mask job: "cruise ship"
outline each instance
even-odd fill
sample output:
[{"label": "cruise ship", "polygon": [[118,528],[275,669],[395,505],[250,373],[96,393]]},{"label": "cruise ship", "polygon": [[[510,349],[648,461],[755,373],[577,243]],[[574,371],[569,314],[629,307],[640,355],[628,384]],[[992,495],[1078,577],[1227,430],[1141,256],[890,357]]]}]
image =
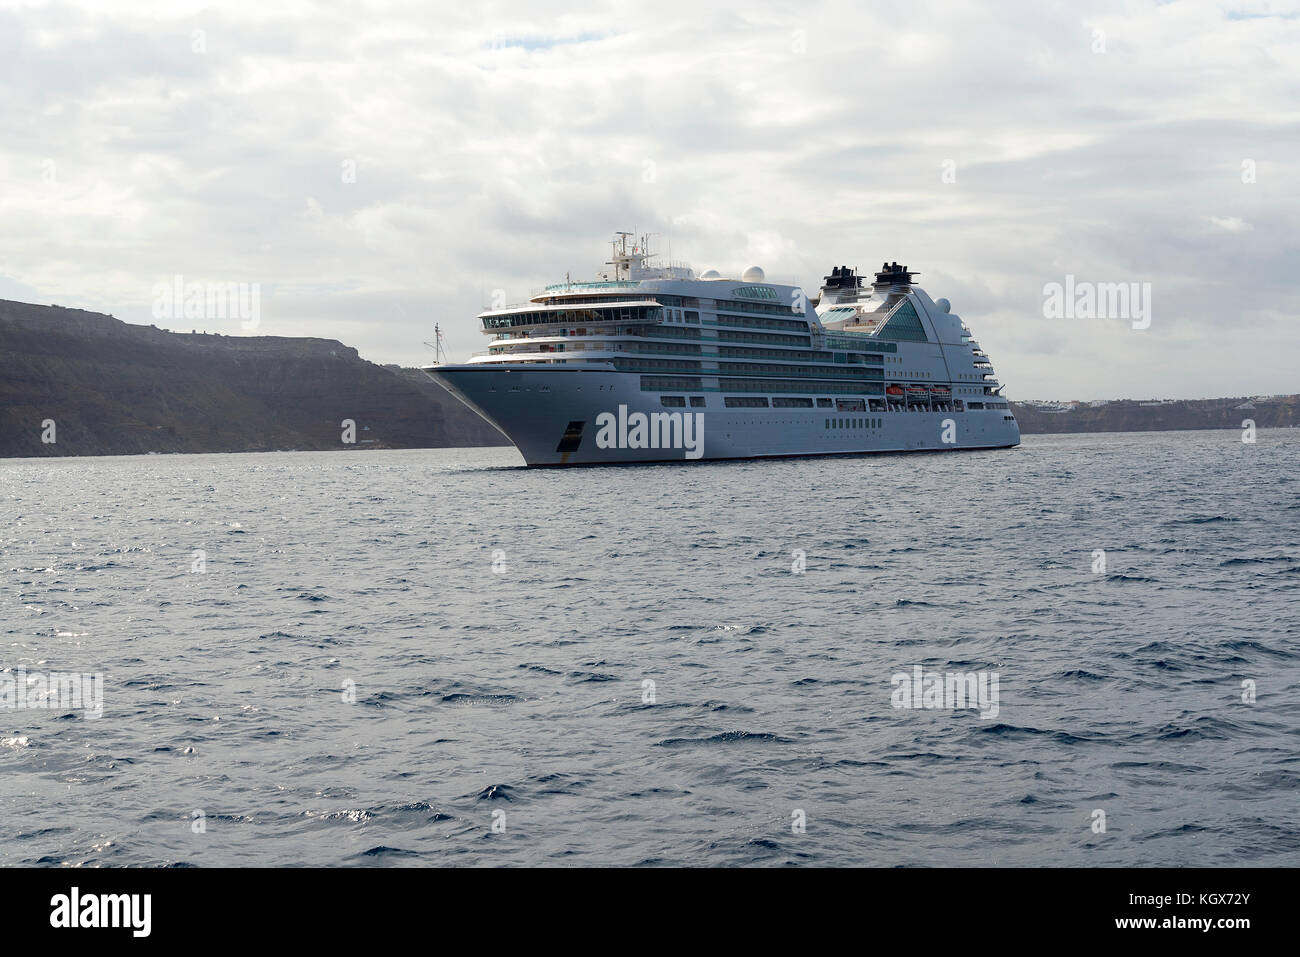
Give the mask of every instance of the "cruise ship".
[{"label": "cruise ship", "polygon": [[763,269],[752,266],[737,280],[710,269],[698,275],[685,265],[657,265],[645,238],[617,232],[611,258],[594,280],[551,284],[523,303],[484,311],[477,317],[488,346],[465,363],[429,365],[424,371],[504,433],[531,466],[703,460],[1009,448],[1020,443],[1019,429],[987,354],[945,299],[932,300],[913,280],[918,274],[895,262],[883,264],[868,286],[854,267],[833,266],[815,298],[798,286],[767,282]]}]

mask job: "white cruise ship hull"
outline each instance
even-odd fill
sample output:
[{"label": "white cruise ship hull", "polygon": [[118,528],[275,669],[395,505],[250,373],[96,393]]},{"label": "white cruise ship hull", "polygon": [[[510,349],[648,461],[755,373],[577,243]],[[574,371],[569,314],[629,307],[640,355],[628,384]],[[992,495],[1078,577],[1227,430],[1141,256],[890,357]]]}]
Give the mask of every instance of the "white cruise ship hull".
[{"label": "white cruise ship hull", "polygon": [[[435,380],[501,430],[518,449],[529,466],[571,465],[932,451],[1010,448],[1021,442],[1015,419],[1001,410],[844,412],[825,408],[727,408],[718,392],[707,393],[704,408],[665,408],[658,392],[642,391],[638,374],[587,368],[498,363],[436,366],[426,370]],[[598,443],[600,416],[624,414],[699,414],[702,428],[697,449],[632,447],[622,441]]]}]

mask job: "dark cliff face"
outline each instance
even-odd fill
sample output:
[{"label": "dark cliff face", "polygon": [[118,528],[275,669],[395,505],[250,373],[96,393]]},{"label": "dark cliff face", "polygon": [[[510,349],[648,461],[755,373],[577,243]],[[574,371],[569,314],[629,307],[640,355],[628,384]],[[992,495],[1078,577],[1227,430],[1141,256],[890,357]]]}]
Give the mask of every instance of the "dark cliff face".
[{"label": "dark cliff face", "polygon": [[[0,300],[0,457],[52,455],[435,447],[509,444],[503,435],[417,370],[382,367],[361,359],[356,350],[333,340],[255,336],[243,337],[175,333],[125,323],[102,314]],[[356,421],[356,444],[342,442],[344,419]],[[45,419],[55,421],[55,443],[41,442]]]}]

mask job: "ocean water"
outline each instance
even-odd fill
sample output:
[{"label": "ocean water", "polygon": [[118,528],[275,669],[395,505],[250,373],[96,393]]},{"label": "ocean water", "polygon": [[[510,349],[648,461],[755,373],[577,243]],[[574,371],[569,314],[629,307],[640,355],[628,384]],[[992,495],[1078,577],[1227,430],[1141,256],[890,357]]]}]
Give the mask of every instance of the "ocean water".
[{"label": "ocean water", "polygon": [[[0,676],[39,699],[41,675],[102,674],[102,716],[46,698],[52,708],[0,707],[0,863],[7,865],[1300,865],[1300,431],[1274,430],[1245,445],[1236,431],[1028,437],[1019,449],[997,452],[530,471],[511,449],[0,460]],[[997,679],[997,708],[896,707],[913,667]]]}]

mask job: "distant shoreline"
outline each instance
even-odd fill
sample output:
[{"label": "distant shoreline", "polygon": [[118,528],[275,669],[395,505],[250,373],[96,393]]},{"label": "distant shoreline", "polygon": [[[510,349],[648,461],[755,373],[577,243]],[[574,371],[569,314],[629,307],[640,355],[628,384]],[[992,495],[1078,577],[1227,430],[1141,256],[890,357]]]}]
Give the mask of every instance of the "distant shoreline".
[{"label": "distant shoreline", "polygon": [[[444,451],[471,451],[495,449],[515,450],[511,443],[473,446],[346,447],[318,449],[275,449],[228,451],[107,453],[19,456],[0,456],[0,462],[28,462],[52,460],[65,461],[83,459],[128,458],[144,458],[168,456],[233,455],[263,455],[317,453],[353,454],[370,451],[395,452]],[[1116,436],[1167,435],[1206,432],[1220,433],[1224,432],[1239,433],[1238,429],[1209,428],[1205,429],[1182,429],[1024,433],[1026,440],[1097,435]],[[896,457],[946,454],[936,450],[899,450],[895,451],[864,452],[857,456],[851,453],[832,457]],[[1257,428],[1258,433],[1294,430],[1294,426],[1273,428]],[[801,456],[773,456],[771,460],[787,460]],[[765,456],[735,461],[751,462],[762,461]],[[725,464],[727,460],[710,460],[706,464]],[[827,456],[806,456],[812,460]],[[1008,450],[972,450],[990,452]]]}]

